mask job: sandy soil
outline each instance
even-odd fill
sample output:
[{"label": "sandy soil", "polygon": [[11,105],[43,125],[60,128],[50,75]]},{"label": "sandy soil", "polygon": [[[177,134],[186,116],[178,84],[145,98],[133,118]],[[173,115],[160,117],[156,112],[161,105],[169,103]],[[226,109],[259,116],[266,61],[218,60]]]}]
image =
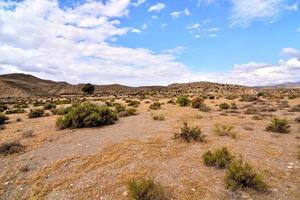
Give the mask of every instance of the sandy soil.
[{"label": "sandy soil", "polygon": [[[152,177],[166,187],[172,194],[174,199],[269,199],[296,200],[300,199],[300,163],[296,156],[300,143],[300,127],[293,119],[300,114],[287,112],[287,108],[272,113],[271,115],[289,119],[292,131],[288,134],[277,134],[264,131],[265,127],[273,117],[267,115],[264,120],[253,120],[251,115],[246,115],[242,113],[228,113],[227,116],[221,114],[216,104],[223,102],[233,102],[226,100],[207,101],[205,102],[213,108],[212,112],[204,113],[190,107],[180,107],[176,105],[164,104],[160,110],[154,111],[148,111],[149,104],[141,103],[138,115],[120,119],[116,124],[98,128],[67,130],[57,130],[55,126],[56,116],[51,116],[29,120],[25,114],[10,115],[10,123],[6,125],[6,129],[0,131],[0,142],[15,140],[20,140],[22,144],[26,146],[25,152],[7,156],[0,156],[0,199],[100,199],[104,200],[127,199],[126,182],[133,177]],[[265,180],[269,187],[267,192],[259,192],[248,190],[233,192],[226,189],[224,181],[225,170],[220,170],[205,166],[202,161],[202,154],[208,150],[212,150],[226,146],[235,156],[242,156],[244,160],[252,164],[255,169],[263,174]],[[192,143],[188,144],[171,139],[174,133],[178,132],[184,121],[188,121],[189,125],[198,125],[207,137],[207,143]],[[230,124],[235,127],[234,131],[237,135],[236,139],[218,136],[213,133],[213,127],[214,123]],[[32,129],[35,137],[27,138],[22,138],[22,131]],[[161,121],[155,121],[150,117],[154,114],[163,114],[167,120]],[[290,105],[300,104],[300,99],[289,101]],[[21,171],[25,166],[30,170],[25,172]],[[240,107],[248,103],[237,102]],[[22,122],[16,122],[16,118],[21,118]]]}]

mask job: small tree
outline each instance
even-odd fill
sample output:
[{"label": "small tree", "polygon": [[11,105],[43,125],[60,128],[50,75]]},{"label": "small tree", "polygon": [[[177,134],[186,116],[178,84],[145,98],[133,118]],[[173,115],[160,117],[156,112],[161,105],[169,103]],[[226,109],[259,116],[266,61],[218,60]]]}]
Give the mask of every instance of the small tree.
[{"label": "small tree", "polygon": [[83,92],[89,94],[93,94],[95,89],[95,86],[89,83],[87,84],[85,84],[82,89]]}]

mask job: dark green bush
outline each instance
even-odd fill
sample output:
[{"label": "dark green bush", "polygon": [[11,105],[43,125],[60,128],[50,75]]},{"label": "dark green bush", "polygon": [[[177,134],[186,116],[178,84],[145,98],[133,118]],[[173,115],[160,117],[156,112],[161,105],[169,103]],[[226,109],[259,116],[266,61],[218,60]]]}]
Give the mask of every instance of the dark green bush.
[{"label": "dark green bush", "polygon": [[244,188],[249,187],[247,188],[252,188],[256,190],[262,190],[267,188],[267,186],[262,179],[262,177],[253,170],[251,166],[247,163],[243,163],[243,161],[241,160],[233,160],[229,166],[228,166],[225,180],[228,188],[232,190],[235,190]]},{"label": "dark green bush", "polygon": [[269,124],[266,128],[267,131],[282,133],[288,133],[289,131],[290,126],[288,125],[288,121],[285,119],[274,118],[271,123],[272,124]]},{"label": "dark green bush", "polygon": [[85,84],[82,89],[83,92],[89,94],[93,94],[95,89],[95,86],[91,85],[93,84],[87,83],[89,84]]},{"label": "dark green bush", "polygon": [[76,128],[93,127],[97,127],[99,126],[113,124],[118,118],[116,112],[110,108],[106,106],[102,106],[102,107],[96,105],[88,102],[85,102],[80,104],[74,105],[70,108],[72,109],[62,117],[59,118],[56,123],[57,126],[62,129],[67,128]]},{"label": "dark green bush", "polygon": [[0,145],[0,154],[5,155],[11,154],[18,153],[24,150],[25,147],[24,146],[19,143],[21,142],[15,141],[11,142],[5,142],[1,144]]},{"label": "dark green bush", "polygon": [[46,110],[50,110],[56,108],[56,104],[48,102],[42,107]]},{"label": "dark green bush", "polygon": [[191,105],[193,108],[199,108],[203,105],[204,99],[200,97],[198,97],[193,99],[192,98]]},{"label": "dark green bush", "polygon": [[179,96],[177,99],[176,103],[183,107],[188,106],[190,103],[190,101],[188,97],[186,96]]},{"label": "dark green bush", "polygon": [[205,138],[206,136],[202,134],[201,129],[198,127],[189,127],[187,123],[188,122],[184,122],[182,129],[181,127],[181,132],[179,134],[177,133],[174,134],[174,139],[180,139],[187,142],[195,141],[200,142],[205,142]]},{"label": "dark green bush", "polygon": [[138,107],[140,103],[139,101],[133,100],[126,100],[126,103],[129,103],[126,105],[134,107]]},{"label": "dark green bush", "polygon": [[209,151],[205,153],[204,153],[202,157],[205,165],[209,166],[213,166],[219,168],[225,168],[229,166],[231,162],[234,158],[227,149],[225,146],[224,148],[220,149],[218,149],[214,152]]},{"label": "dark green bush", "polygon": [[28,115],[29,118],[37,118],[45,116],[44,115],[44,109],[31,109]]},{"label": "dark green bush", "polygon": [[226,110],[230,108],[230,105],[227,103],[221,103],[219,106],[220,109],[222,110]]},{"label": "dark green bush", "polygon": [[154,102],[154,103],[150,105],[149,109],[156,110],[160,109],[161,108],[161,104],[158,102]]},{"label": "dark green bush", "polygon": [[0,113],[0,125],[1,125],[5,124],[8,119],[9,121],[9,118],[3,114]]},{"label": "dark green bush", "polygon": [[159,184],[155,183],[153,179],[147,179],[141,178],[143,179],[134,179],[128,182],[127,186],[128,190],[128,198],[131,200],[168,200],[169,198],[164,190],[164,188]]}]

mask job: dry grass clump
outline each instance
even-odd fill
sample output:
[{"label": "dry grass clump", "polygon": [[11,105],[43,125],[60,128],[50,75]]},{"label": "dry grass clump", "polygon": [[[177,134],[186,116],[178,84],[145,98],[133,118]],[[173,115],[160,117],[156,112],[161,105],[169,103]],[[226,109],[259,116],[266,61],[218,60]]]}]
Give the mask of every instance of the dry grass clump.
[{"label": "dry grass clump", "polygon": [[263,120],[263,117],[259,115],[255,115],[251,118],[254,120]]},{"label": "dry grass clump", "polygon": [[180,105],[182,107],[189,106],[190,105],[190,101],[188,97],[186,96],[179,96],[177,99],[176,103]]},{"label": "dry grass clump", "polygon": [[44,109],[31,109],[28,115],[29,118],[37,118],[45,116],[44,115]]},{"label": "dry grass clump", "polygon": [[114,103],[114,105],[112,106],[114,106],[117,113],[118,113],[122,112],[126,110],[126,108],[123,104],[119,103]]},{"label": "dry grass clump", "polygon": [[211,108],[204,103],[202,103],[199,108],[200,111],[203,112],[210,112],[211,110]]},{"label": "dry grass clump", "polygon": [[26,130],[22,133],[22,137],[25,138],[29,138],[35,136],[33,134],[33,130],[29,129],[31,130]]},{"label": "dry grass clump", "polygon": [[6,109],[5,114],[14,114],[25,113],[26,111],[22,108],[11,108],[7,110]]},{"label": "dry grass clump", "polygon": [[245,188],[251,188],[257,190],[263,190],[267,188],[267,186],[263,180],[262,179],[261,175],[257,174],[248,163],[245,163],[241,160],[233,160],[229,166],[228,166],[225,179],[226,184],[228,189],[235,190]]},{"label": "dry grass clump", "polygon": [[204,101],[204,99],[200,97],[197,97],[193,99],[192,98],[191,105],[193,108],[200,108],[202,105]]},{"label": "dry grass clump", "polygon": [[162,114],[158,115],[154,115],[152,116],[153,120],[160,121],[161,121],[165,120],[165,116]]},{"label": "dry grass clump", "polygon": [[184,122],[183,127],[181,127],[181,129],[180,133],[175,133],[174,135],[174,139],[179,139],[189,143],[189,142],[194,141],[201,142],[205,142],[205,138],[206,136],[202,134],[202,133],[200,128],[196,126],[197,127],[189,127],[187,122]]},{"label": "dry grass clump", "polygon": [[1,112],[0,115],[0,125],[1,125],[5,124],[8,119],[9,121],[9,118],[3,114]]},{"label": "dry grass clump", "polygon": [[242,96],[241,94],[240,101],[245,102],[252,102],[258,100],[258,97],[254,95],[247,94],[243,94]]},{"label": "dry grass clump", "polygon": [[175,105],[176,104],[175,100],[171,99],[167,101],[167,104],[171,104]]},{"label": "dry grass clump", "polygon": [[216,135],[223,136],[230,136],[232,138],[236,138],[236,134],[233,132],[232,131],[234,128],[234,126],[222,124],[215,124],[214,127],[214,132]]},{"label": "dry grass clump", "polygon": [[93,127],[97,127],[99,126],[113,124],[118,118],[116,112],[110,108],[106,106],[101,106],[101,107],[94,104],[88,102],[84,102],[84,103],[73,105],[68,113],[58,119],[56,123],[57,126],[62,129],[67,128],[76,128]]},{"label": "dry grass clump", "polygon": [[131,200],[168,200],[169,198],[163,187],[159,184],[154,182],[154,180],[152,179],[146,179],[142,178],[140,179],[134,179],[130,180],[127,184],[128,194],[128,198]]},{"label": "dry grass clump", "polygon": [[161,107],[161,103],[157,102],[152,103],[149,107],[149,109],[154,110],[159,110]]},{"label": "dry grass clump", "polygon": [[294,106],[287,111],[291,112],[300,112],[300,104],[299,104],[295,106]]},{"label": "dry grass clump", "polygon": [[231,162],[234,158],[234,156],[232,156],[226,147],[221,148],[223,149],[218,149],[214,152],[208,151],[205,153],[204,153],[202,157],[205,165],[209,166],[213,166],[219,168],[225,168],[229,166]]},{"label": "dry grass clump", "polygon": [[266,131],[268,131],[280,133],[288,133],[289,131],[290,126],[288,125],[288,121],[285,119],[274,118],[270,124],[266,127]]},{"label": "dry grass clump", "polygon": [[0,145],[0,154],[4,155],[15,154],[13,153],[18,153],[24,150],[25,147],[22,145],[21,145],[19,141],[15,141],[11,142],[5,142],[1,144]]}]

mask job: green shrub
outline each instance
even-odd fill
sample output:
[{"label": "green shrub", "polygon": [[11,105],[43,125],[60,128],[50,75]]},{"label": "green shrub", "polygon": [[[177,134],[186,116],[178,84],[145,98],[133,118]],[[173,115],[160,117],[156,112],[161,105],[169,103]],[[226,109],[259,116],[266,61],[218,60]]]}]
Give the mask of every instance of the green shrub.
[{"label": "green shrub", "polygon": [[150,105],[149,109],[156,110],[160,109],[161,108],[161,104],[158,102],[154,102],[154,103]]},{"label": "green shrub", "polygon": [[5,142],[1,144],[0,145],[0,154],[5,155],[11,154],[18,153],[24,150],[25,147],[24,146],[19,143],[21,142],[15,141],[11,142]]},{"label": "green shrub", "polygon": [[219,124],[215,124],[214,127],[214,133],[220,136],[229,136],[233,138],[237,137],[236,136],[234,132],[233,134],[232,130],[235,128],[233,126],[229,125]]},{"label": "green shrub", "polygon": [[136,179],[130,180],[127,185],[128,193],[128,198],[131,200],[167,200],[169,199],[163,187],[159,184],[155,183],[153,179],[145,179],[143,178],[138,180]]},{"label": "green shrub", "polygon": [[50,110],[56,108],[56,104],[47,102],[43,107],[45,110]]},{"label": "green shrub", "polygon": [[179,96],[177,99],[176,103],[183,107],[188,106],[190,103],[190,101],[188,97],[186,96]]},{"label": "green shrub", "polygon": [[126,103],[129,103],[126,105],[134,107],[138,107],[140,103],[139,101],[133,100],[126,100]]},{"label": "green shrub", "polygon": [[117,113],[118,113],[122,112],[126,110],[126,107],[123,105],[119,103],[114,103],[114,106]]},{"label": "green shrub", "polygon": [[153,115],[152,119],[153,117],[153,120],[159,121],[161,121],[165,120],[165,119],[164,115],[160,114],[162,115]]},{"label": "green shrub", "polygon": [[199,97],[192,99],[191,106],[194,108],[200,108],[202,105],[204,101],[205,100]]},{"label": "green shrub", "polygon": [[288,121],[285,119],[274,118],[271,123],[272,124],[269,124],[266,128],[267,131],[282,133],[288,133],[289,131],[290,126],[288,125]]},{"label": "green shrub", "polygon": [[230,105],[227,103],[221,103],[219,106],[220,109],[222,110],[226,110],[230,108]]},{"label": "green shrub", "polygon": [[80,104],[74,105],[70,108],[72,109],[62,117],[59,118],[56,123],[57,126],[62,129],[67,128],[76,128],[93,127],[97,127],[99,126],[113,124],[117,119],[117,115],[115,111],[114,111],[110,108],[106,106],[102,106],[102,107],[96,105],[88,102],[85,102]]},{"label": "green shrub", "polygon": [[184,122],[182,129],[181,127],[181,132],[179,134],[177,133],[174,134],[174,139],[180,139],[187,142],[196,141],[201,142],[205,142],[205,138],[206,136],[202,134],[201,129],[198,127],[189,127],[187,123],[188,122]]},{"label": "green shrub", "polygon": [[44,109],[31,109],[28,115],[29,118],[36,118],[43,117],[44,113]]},{"label": "green shrub", "polygon": [[229,152],[225,146],[224,148],[220,149],[218,149],[214,152],[208,151],[205,153],[204,153],[202,157],[205,165],[209,166],[213,166],[219,168],[225,168],[229,166],[231,162],[234,158]]},{"label": "green shrub", "polygon": [[267,186],[262,179],[262,177],[253,170],[251,166],[247,163],[243,163],[243,161],[241,160],[233,160],[229,166],[228,166],[226,175],[225,180],[228,188],[232,190],[235,190],[244,188],[249,187],[247,188],[252,188],[256,190],[261,190],[266,189]]},{"label": "green shrub", "polygon": [[5,124],[8,119],[9,121],[9,118],[3,114],[0,113],[0,125],[1,125]]}]

